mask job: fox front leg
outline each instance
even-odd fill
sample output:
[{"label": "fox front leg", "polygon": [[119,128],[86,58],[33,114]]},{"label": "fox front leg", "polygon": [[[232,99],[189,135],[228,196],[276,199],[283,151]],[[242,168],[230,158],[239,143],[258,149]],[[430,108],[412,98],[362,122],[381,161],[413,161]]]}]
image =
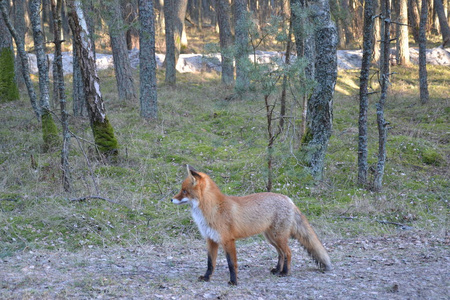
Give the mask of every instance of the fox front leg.
[{"label": "fox front leg", "polygon": [[230,278],[229,285],[237,285],[237,268],[238,270],[237,263],[237,256],[236,252],[235,241],[233,240],[228,242],[223,245],[226,255],[226,257],[228,264],[230,274]]},{"label": "fox front leg", "polygon": [[199,281],[204,281],[208,282],[209,281],[211,276],[214,271],[216,263],[217,256],[218,250],[218,244],[212,240],[211,239],[207,239],[208,254],[207,269],[205,275],[199,277]]}]

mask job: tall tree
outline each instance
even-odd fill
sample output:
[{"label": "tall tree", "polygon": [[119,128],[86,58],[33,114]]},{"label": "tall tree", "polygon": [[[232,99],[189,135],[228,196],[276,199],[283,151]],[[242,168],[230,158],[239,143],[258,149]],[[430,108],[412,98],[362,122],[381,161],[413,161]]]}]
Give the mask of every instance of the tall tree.
[{"label": "tall tree", "polygon": [[234,80],[233,52],[233,39],[231,31],[230,16],[230,8],[228,0],[215,0],[217,16],[219,27],[219,32],[221,52],[222,64],[222,83],[229,86],[233,84]]},{"label": "tall tree", "polygon": [[398,4],[399,6],[399,24],[397,25],[399,29],[398,42],[399,47],[398,48],[398,60],[399,64],[404,65],[410,65],[409,45],[408,30],[407,0],[400,0]]},{"label": "tall tree", "polygon": [[187,38],[185,28],[185,22],[188,0],[172,0],[173,16],[172,14],[173,20],[173,24],[176,53],[176,62],[182,49],[183,48],[187,47]]},{"label": "tall tree", "polygon": [[24,42],[19,34],[18,34],[9,18],[7,8],[7,0],[0,0],[0,7],[2,18],[6,24],[9,31],[15,41],[17,50],[20,57],[21,62],[23,71],[23,75],[25,83],[27,87],[28,92],[31,104],[37,118],[40,119],[41,115],[41,111],[34,88],[33,84],[30,77],[28,58],[28,55],[24,47]]},{"label": "tall tree", "polygon": [[380,77],[381,95],[376,107],[377,115],[377,124],[379,136],[378,159],[377,165],[374,178],[373,189],[378,192],[381,192],[384,173],[386,158],[387,128],[389,123],[384,119],[384,107],[387,96],[387,92],[389,84],[390,60],[389,52],[390,50],[390,31],[391,19],[390,0],[381,0],[381,8],[383,27],[381,44],[382,42],[382,52],[380,66],[381,66]]},{"label": "tall tree", "polygon": [[49,96],[49,75],[46,55],[44,49],[44,34],[42,30],[40,14],[41,8],[41,0],[31,0],[29,3],[30,17],[32,25],[32,29],[35,49],[37,61],[39,77],[39,81],[40,99],[39,103],[42,111],[41,119],[45,152],[58,143],[58,137],[57,128],[53,119],[53,117],[50,111]]},{"label": "tall tree", "polygon": [[69,9],[69,22],[75,42],[76,49],[79,60],[84,86],[84,90],[90,122],[96,146],[100,152],[108,157],[118,154],[118,144],[112,127],[107,116],[100,88],[100,84],[96,66],[92,43],[89,37],[89,32],[87,26],[79,0],[71,0],[66,3]]},{"label": "tall tree", "polygon": [[176,56],[176,52],[174,34],[174,0],[165,0],[164,3],[165,28],[166,53],[165,60],[165,83],[172,86],[176,85],[176,62],[177,64]]},{"label": "tall tree", "polygon": [[137,99],[133,76],[129,60],[125,30],[125,25],[122,18],[122,9],[119,0],[110,0],[112,1],[101,0],[104,4],[109,3],[110,10],[105,13],[108,26],[112,51],[113,56],[114,68],[118,92],[119,98],[120,100],[129,101],[133,101]]},{"label": "tall tree", "polygon": [[333,97],[337,76],[337,46],[338,40],[336,28],[331,19],[329,4],[327,0],[316,0],[308,2],[313,13],[312,18],[315,27],[314,34],[314,39],[316,50],[315,71],[314,78],[317,83],[311,96],[308,103],[307,124],[307,128],[302,147],[306,154],[306,159],[313,177],[318,180],[322,179],[325,157],[329,139],[331,135],[333,112]]},{"label": "tall tree", "polygon": [[63,146],[61,152],[61,163],[63,187],[66,192],[71,191],[70,182],[71,184],[70,175],[70,170],[68,158],[70,147],[70,139],[71,135],[69,130],[68,121],[68,113],[66,109],[66,104],[65,89],[63,69],[62,55],[61,42],[62,44],[61,33],[61,12],[62,0],[51,0],[51,8],[53,23],[54,45],[55,43],[54,63],[56,66],[56,73],[59,80],[58,80],[57,84],[59,100],[61,112],[61,121],[63,129]]},{"label": "tall tree", "polygon": [[249,58],[248,32],[249,28],[249,15],[247,7],[247,0],[235,0],[234,7],[235,31],[235,50],[236,72],[236,81],[235,88],[238,93],[242,92],[247,91],[250,85],[249,72],[249,68],[251,64]]},{"label": "tall tree", "polygon": [[140,25],[139,34],[140,54],[139,52],[140,66],[140,101],[141,117],[156,119],[158,110],[157,103],[157,91],[155,45],[155,22],[153,0],[139,0],[139,19]]},{"label": "tall tree", "polygon": [[421,104],[426,104],[429,99],[426,62],[426,28],[428,13],[427,4],[427,0],[422,0],[422,6],[420,19],[419,34],[419,76],[420,90],[420,94]]},{"label": "tall tree", "polygon": [[[0,102],[11,101],[19,99],[19,92],[16,80],[15,79],[15,75],[14,54],[12,44],[12,38],[10,33],[2,17],[0,20]],[[5,7],[9,6],[9,1],[3,0]]]},{"label": "tall tree", "polygon": [[[15,0],[13,5],[14,13],[14,26],[18,34],[22,40],[25,40],[26,25],[25,24],[25,0]],[[20,59],[20,57],[17,53],[15,62],[16,70],[16,79],[19,86],[21,87],[25,86],[25,83],[23,75],[22,65]]]},{"label": "tall tree", "polygon": [[434,0],[435,8],[439,19],[439,23],[443,40],[443,47],[447,47],[450,43],[450,29],[446,16],[442,0]]},{"label": "tall tree", "polygon": [[360,97],[359,124],[358,155],[358,184],[362,186],[366,185],[367,181],[368,161],[367,163],[368,155],[368,146],[367,125],[368,97],[369,71],[372,58],[373,38],[374,16],[374,5],[373,0],[365,0],[364,4],[364,17],[363,40],[363,55],[360,76],[360,89],[359,93]]}]

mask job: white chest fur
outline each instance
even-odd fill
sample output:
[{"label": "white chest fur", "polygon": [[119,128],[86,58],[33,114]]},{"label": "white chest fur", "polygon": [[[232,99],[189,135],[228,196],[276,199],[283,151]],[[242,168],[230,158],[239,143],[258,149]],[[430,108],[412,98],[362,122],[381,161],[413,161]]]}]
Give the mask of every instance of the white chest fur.
[{"label": "white chest fur", "polygon": [[214,229],[210,227],[205,218],[202,211],[199,207],[198,205],[198,201],[194,200],[192,202],[192,207],[191,211],[193,218],[196,223],[201,234],[204,238],[208,238],[216,242],[216,243],[220,243],[221,239],[220,234]]}]

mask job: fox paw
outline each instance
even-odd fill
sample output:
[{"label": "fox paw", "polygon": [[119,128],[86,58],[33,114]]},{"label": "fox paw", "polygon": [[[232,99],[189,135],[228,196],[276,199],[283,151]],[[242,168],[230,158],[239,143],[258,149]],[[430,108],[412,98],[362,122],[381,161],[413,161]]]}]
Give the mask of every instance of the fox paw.
[{"label": "fox paw", "polygon": [[198,281],[209,282],[210,280],[210,278],[205,276],[199,276],[198,279]]}]

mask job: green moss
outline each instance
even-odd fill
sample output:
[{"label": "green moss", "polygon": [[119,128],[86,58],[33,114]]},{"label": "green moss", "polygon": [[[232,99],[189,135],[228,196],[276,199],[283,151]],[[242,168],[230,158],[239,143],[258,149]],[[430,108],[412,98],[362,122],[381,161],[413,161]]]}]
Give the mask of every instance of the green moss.
[{"label": "green moss", "polygon": [[93,132],[96,145],[101,153],[107,156],[114,156],[118,155],[118,143],[116,138],[114,134],[114,131],[107,117],[104,122],[94,122],[92,125]]},{"label": "green moss", "polygon": [[422,161],[426,164],[430,165],[439,166],[444,162],[444,159],[441,154],[440,154],[434,149],[427,148],[429,149],[425,149],[422,154]]},{"label": "green moss", "polygon": [[59,144],[58,133],[58,131],[55,123],[50,112],[45,110],[41,118],[42,124],[42,129],[44,145],[43,146],[44,152],[48,151]]},{"label": "green moss", "polygon": [[15,80],[14,59],[14,52],[9,48],[7,47],[0,50],[0,102],[4,102],[13,101],[19,99],[19,91]]}]

